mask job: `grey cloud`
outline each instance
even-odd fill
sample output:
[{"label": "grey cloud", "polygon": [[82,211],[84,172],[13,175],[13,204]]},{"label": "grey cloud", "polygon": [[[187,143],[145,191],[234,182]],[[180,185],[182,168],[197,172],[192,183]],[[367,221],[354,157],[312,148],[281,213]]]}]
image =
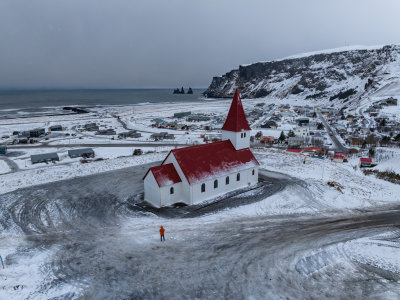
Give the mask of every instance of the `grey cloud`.
[{"label": "grey cloud", "polygon": [[260,1],[172,0],[149,0],[145,1],[119,0],[108,1],[100,0],[37,0],[33,1],[3,0],[0,4],[0,88],[83,87],[93,88],[144,87],[207,86],[214,75],[219,75],[241,64],[274,59],[298,53],[355,44],[371,45],[400,43],[400,20],[397,15],[400,10],[400,2],[396,0],[373,1],[369,0],[335,1],[307,0]]}]

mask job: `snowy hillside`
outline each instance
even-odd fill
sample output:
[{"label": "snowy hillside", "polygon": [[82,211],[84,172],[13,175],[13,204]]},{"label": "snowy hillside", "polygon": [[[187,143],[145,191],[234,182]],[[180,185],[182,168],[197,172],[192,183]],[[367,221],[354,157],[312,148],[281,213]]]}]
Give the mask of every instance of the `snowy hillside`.
[{"label": "snowy hillside", "polygon": [[267,62],[262,62],[241,66],[237,70],[233,70],[220,77],[214,77],[209,87],[204,93],[206,97],[213,98],[231,97],[236,87],[240,89],[243,98],[262,98],[266,97],[277,98],[288,98],[312,100],[319,100],[328,103],[348,104],[354,102],[348,100],[358,100],[375,92],[387,85],[398,81],[400,77],[400,45],[377,47],[355,47],[341,48],[293,56],[279,60]]}]

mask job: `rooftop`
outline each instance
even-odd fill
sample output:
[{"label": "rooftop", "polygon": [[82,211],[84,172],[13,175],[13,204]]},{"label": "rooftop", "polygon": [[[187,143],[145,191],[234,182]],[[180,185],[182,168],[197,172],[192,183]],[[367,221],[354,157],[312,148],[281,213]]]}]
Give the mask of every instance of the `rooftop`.
[{"label": "rooftop", "polygon": [[222,176],[254,167],[260,165],[248,147],[237,151],[229,140],[219,142],[198,145],[182,148],[172,150],[167,157],[172,153],[176,159],[189,183],[191,184],[210,179]]},{"label": "rooftop", "polygon": [[182,181],[173,164],[171,163],[169,164],[168,164],[157,166],[150,168],[146,174],[143,179],[147,176],[147,174],[151,171],[159,187],[161,187],[174,184]]}]

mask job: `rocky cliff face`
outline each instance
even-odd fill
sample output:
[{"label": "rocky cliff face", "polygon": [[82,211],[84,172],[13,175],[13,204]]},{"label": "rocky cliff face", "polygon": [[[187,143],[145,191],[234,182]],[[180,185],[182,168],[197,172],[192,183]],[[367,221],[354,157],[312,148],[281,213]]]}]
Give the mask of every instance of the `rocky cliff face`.
[{"label": "rocky cliff face", "polygon": [[214,77],[209,87],[204,93],[205,97],[216,98],[232,97],[236,87],[239,89],[243,98],[257,98],[264,97],[312,99],[345,102],[353,98],[359,98],[366,93],[374,91],[386,81],[400,78],[400,46],[395,45],[372,49],[338,50],[326,51],[316,54],[304,55],[275,61],[258,63],[245,66],[239,66],[238,70],[233,70],[220,77]]}]

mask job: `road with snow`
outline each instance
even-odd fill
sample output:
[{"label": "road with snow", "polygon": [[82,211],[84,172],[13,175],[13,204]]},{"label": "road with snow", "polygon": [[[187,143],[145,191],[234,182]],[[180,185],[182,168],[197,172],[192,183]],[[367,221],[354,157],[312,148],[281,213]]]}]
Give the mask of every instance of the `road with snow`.
[{"label": "road with snow", "polygon": [[156,143],[158,142],[153,143],[149,142],[150,143],[142,143],[137,143],[84,143],[62,144],[49,144],[27,145],[18,145],[8,146],[8,150],[17,149],[42,148],[53,148],[74,147],[155,147],[184,146],[188,146],[188,144],[174,143]]},{"label": "road with snow", "polygon": [[[166,218],[153,215],[137,205],[141,200],[143,189],[141,178],[150,165],[143,165],[110,172],[56,182],[19,190],[0,196],[0,227],[3,232],[18,232],[28,243],[12,255],[5,257],[6,268],[14,268],[22,258],[30,257],[38,252],[53,250],[52,255],[41,269],[43,280],[31,294],[31,298],[36,299],[55,290],[63,291],[59,299],[73,299],[80,295],[88,299],[300,299],[357,298],[376,298],[385,299],[385,295],[400,295],[400,289],[396,275],[352,261],[344,248],[338,246],[335,257],[322,249],[353,239],[386,231],[400,225],[400,207],[387,207],[383,210],[359,211],[353,214],[345,213],[332,216],[313,215],[267,216],[263,215],[227,217],[223,212],[229,205],[229,201],[222,199],[214,206],[202,206],[183,214],[168,214]],[[281,174],[266,171],[262,171],[263,184],[260,192],[231,196],[242,200],[236,205],[244,205],[277,193],[290,186],[294,193],[308,195],[313,200],[304,181]],[[162,223],[166,228],[166,243],[159,243],[157,229]]]},{"label": "road with snow", "polygon": [[19,171],[19,167],[14,161],[9,158],[5,156],[0,156],[0,160],[6,161],[5,162],[8,166],[10,168],[10,172],[15,172]]},{"label": "road with snow", "polygon": [[319,110],[318,112],[317,110],[317,114],[320,119],[322,122],[329,135],[336,147],[336,150],[339,152],[344,153],[348,153],[349,151],[339,140],[335,131],[328,123]]}]

